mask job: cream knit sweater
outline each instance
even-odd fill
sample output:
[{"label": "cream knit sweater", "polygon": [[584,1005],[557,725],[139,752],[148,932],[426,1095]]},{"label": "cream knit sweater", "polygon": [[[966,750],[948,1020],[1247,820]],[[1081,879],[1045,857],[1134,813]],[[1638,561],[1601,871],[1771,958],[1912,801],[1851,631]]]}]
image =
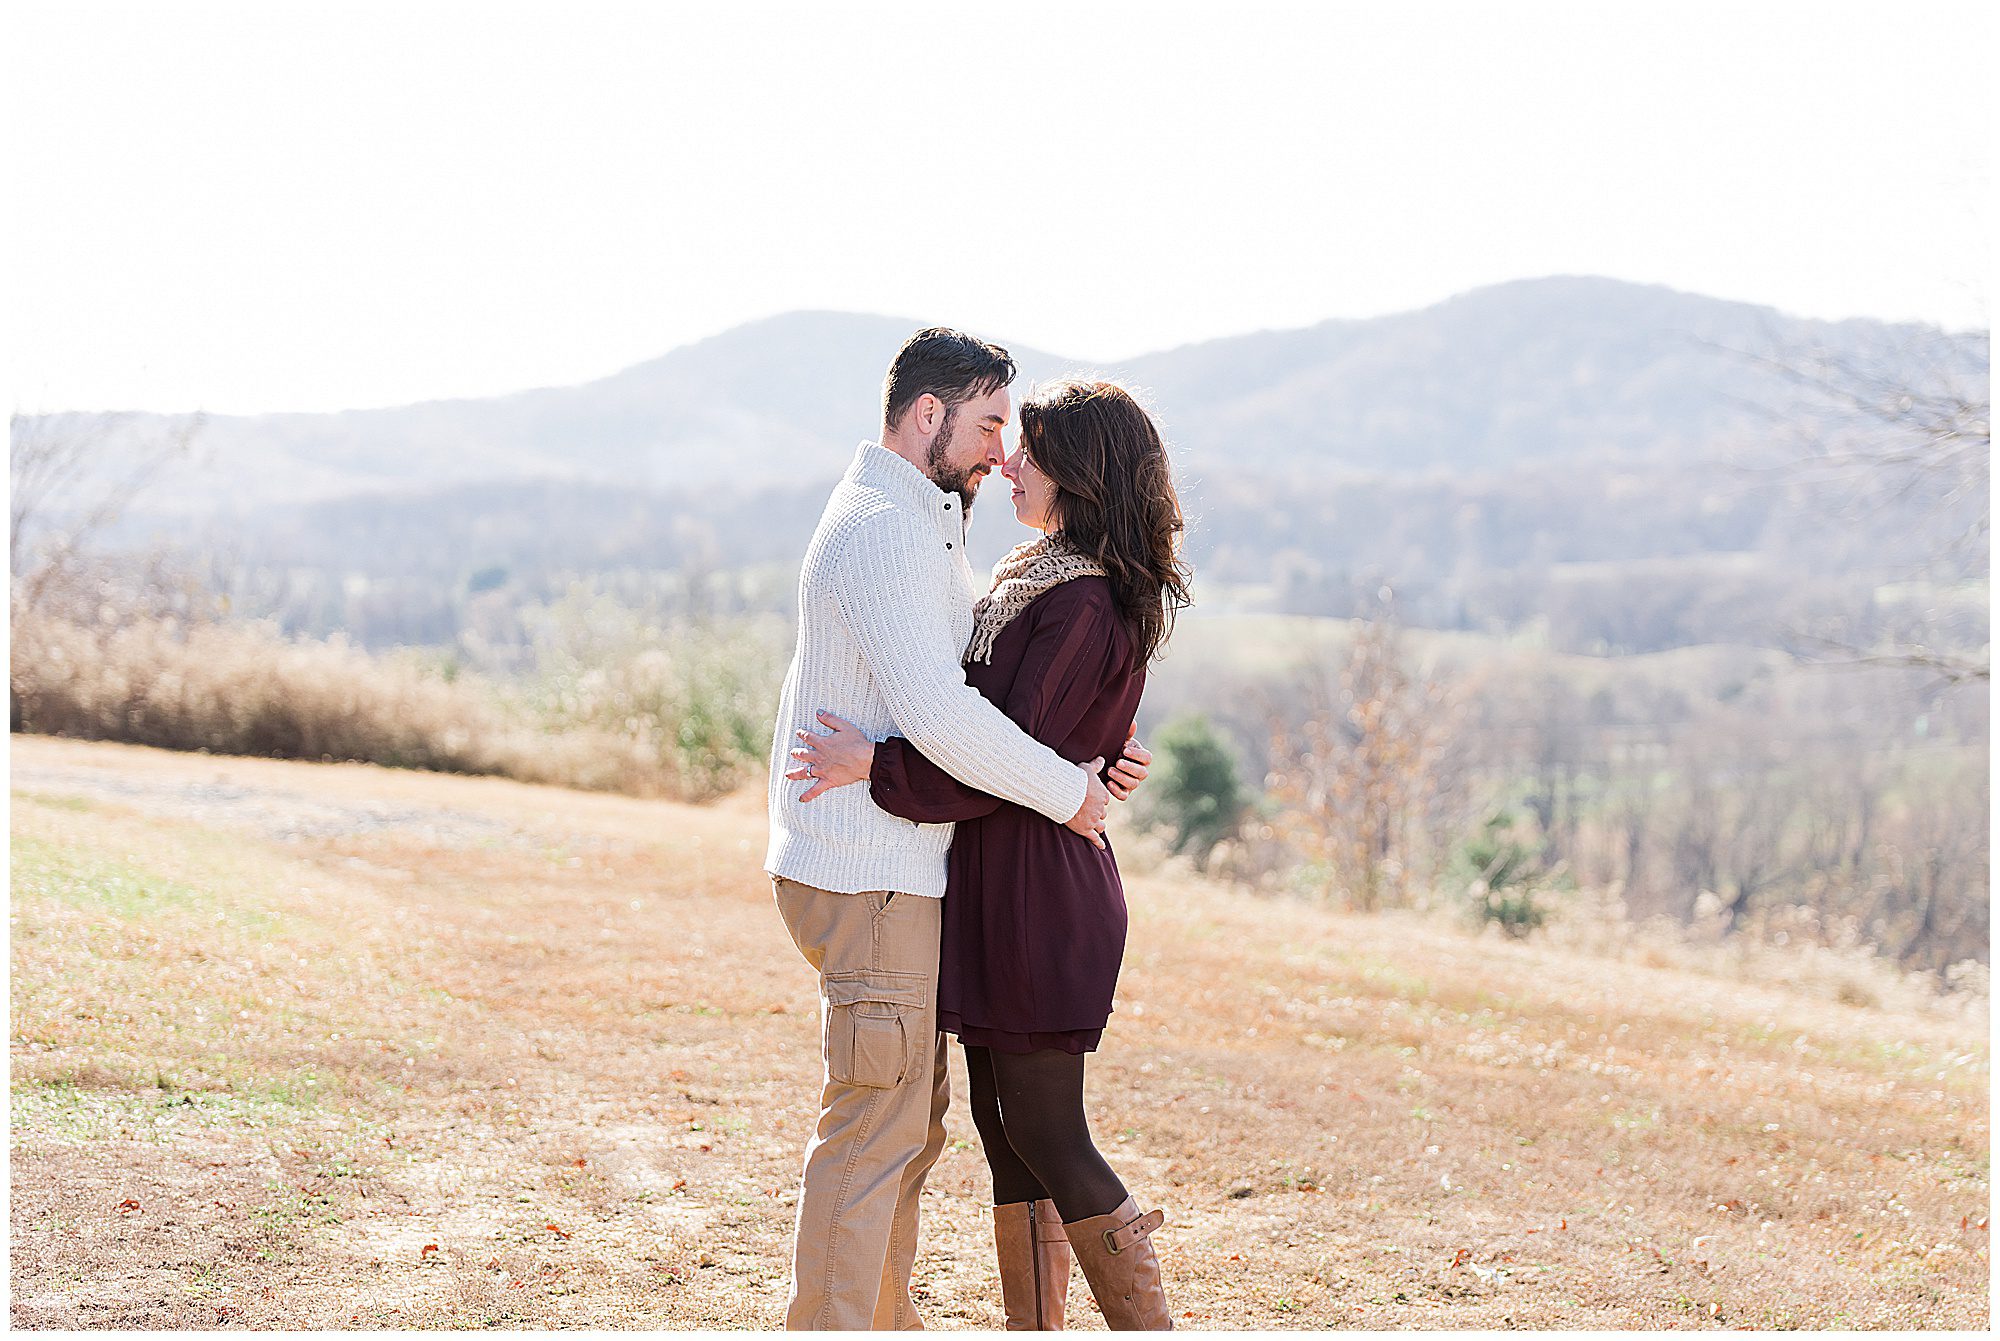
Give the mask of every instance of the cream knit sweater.
[{"label": "cream knit sweater", "polygon": [[823,709],[853,722],[874,741],[898,734],[962,782],[1066,823],[1083,804],[1088,784],[1081,770],[1026,734],[965,680],[961,660],[973,626],[974,578],[965,554],[963,505],[903,458],[873,442],[863,442],[828,502],[801,564],[797,646],[782,689],[771,755],[768,872],[834,892],[888,890],[941,898],[953,824],[920,825],[878,809],[862,784],[836,788],[805,804],[796,799],[810,784],[786,780],[795,730],[822,730],[813,714]]}]

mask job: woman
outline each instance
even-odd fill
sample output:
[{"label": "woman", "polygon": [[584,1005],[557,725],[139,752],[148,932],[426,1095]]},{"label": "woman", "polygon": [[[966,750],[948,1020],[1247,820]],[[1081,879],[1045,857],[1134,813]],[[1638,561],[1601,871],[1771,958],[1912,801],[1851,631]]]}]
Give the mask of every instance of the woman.
[{"label": "woman", "polygon": [[[995,1227],[1008,1329],[1061,1329],[1072,1251],[1112,1329],[1172,1329],[1150,1233],[1165,1221],[1158,1209],[1144,1215],[1092,1142],[1083,1107],[1084,1057],[1097,1048],[1110,1011],[1126,935],[1126,909],[1113,853],[1033,812],[963,786],[897,737],[876,744],[841,719],[822,713],[831,735],[800,734],[798,779],[811,774],[834,786],[867,780],[877,806],[918,823],[956,822],[942,917],[938,1026],[958,1036],[966,1053],[973,1111],[993,1177]],[[1035,737],[1072,761],[1118,757],[1141,696],[1147,662],[1160,651],[1189,592],[1177,545],[1184,525],[1162,438],[1127,391],[1107,381],[1066,381],[1023,401],[1019,448],[1003,465],[1018,520],[1045,534],[1012,550],[996,567],[994,589],[975,607],[975,629],[966,654],[967,680]]]}]

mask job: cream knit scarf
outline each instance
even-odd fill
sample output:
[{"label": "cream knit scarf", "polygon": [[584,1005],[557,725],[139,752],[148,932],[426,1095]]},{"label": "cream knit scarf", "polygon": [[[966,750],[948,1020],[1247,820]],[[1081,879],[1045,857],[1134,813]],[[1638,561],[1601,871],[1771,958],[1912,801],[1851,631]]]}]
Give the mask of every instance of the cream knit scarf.
[{"label": "cream knit scarf", "polygon": [[997,635],[1037,597],[1050,588],[1080,576],[1107,574],[1101,563],[1069,547],[1058,535],[1051,534],[1018,545],[995,565],[993,589],[973,606],[975,628],[963,660],[991,663],[993,644]]}]

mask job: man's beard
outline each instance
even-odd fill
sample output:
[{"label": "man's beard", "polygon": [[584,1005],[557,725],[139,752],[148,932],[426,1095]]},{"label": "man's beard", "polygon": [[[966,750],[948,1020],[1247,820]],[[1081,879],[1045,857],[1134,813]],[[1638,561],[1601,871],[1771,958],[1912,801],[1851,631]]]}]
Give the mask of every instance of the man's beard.
[{"label": "man's beard", "polygon": [[928,447],[926,473],[941,490],[957,493],[965,514],[969,516],[978,484],[986,469],[984,465],[968,468],[949,465],[946,452],[950,445],[957,407],[949,406],[937,434]]}]

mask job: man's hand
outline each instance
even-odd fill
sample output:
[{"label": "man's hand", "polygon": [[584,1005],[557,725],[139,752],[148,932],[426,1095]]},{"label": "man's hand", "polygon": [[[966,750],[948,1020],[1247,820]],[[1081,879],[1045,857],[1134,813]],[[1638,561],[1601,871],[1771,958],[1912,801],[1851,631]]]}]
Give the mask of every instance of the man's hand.
[{"label": "man's hand", "polygon": [[1136,738],[1136,720],[1130,728],[1123,755],[1113,766],[1107,782],[1112,795],[1121,801],[1130,799],[1131,794],[1149,774],[1149,767],[1152,757],[1151,752],[1141,745]]},{"label": "man's hand", "polygon": [[1088,788],[1086,797],[1078,811],[1067,823],[1066,827],[1087,837],[1100,849],[1106,847],[1103,831],[1111,794],[1099,775],[1106,761],[1100,756],[1077,766],[1086,772]]}]

